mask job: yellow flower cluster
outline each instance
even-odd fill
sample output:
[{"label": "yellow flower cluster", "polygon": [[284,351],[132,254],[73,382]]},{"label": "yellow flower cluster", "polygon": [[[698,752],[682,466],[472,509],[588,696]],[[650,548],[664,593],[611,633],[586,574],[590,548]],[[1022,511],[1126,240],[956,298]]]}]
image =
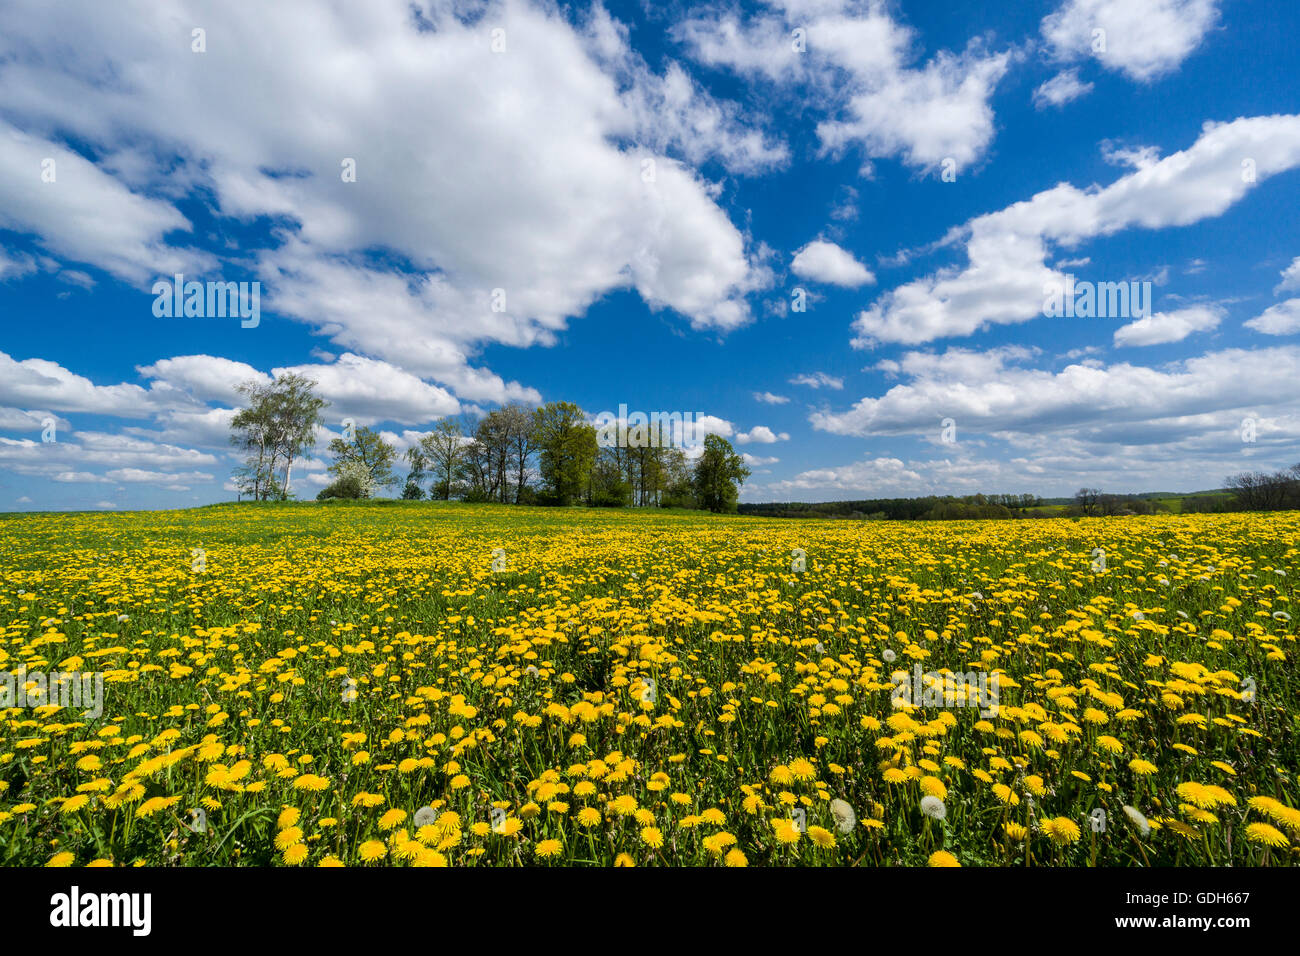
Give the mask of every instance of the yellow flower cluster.
[{"label": "yellow flower cluster", "polygon": [[[635,512],[372,502],[340,506],[216,507],[181,513],[0,516],[0,844],[9,863],[64,865],[986,865],[1271,864],[1298,861],[1296,636],[1290,613],[1300,546],[1300,515],[1207,515],[972,523],[779,520]],[[50,673],[100,675],[103,701],[61,699]],[[494,570],[494,549],[506,551],[506,571]]]}]

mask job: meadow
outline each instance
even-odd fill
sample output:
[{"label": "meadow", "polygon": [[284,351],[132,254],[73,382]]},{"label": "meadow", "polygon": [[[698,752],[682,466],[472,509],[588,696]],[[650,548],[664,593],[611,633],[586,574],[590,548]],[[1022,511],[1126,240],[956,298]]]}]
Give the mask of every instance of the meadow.
[{"label": "meadow", "polygon": [[[763,519],[645,511],[363,502],[212,507],[183,512],[0,515],[0,664],[38,705],[0,709],[0,864],[45,866],[1064,865],[1074,866],[1293,865],[1300,861],[1300,732],[1293,584],[1300,571],[1300,513],[925,523]],[[33,673],[102,673],[102,713],[40,703]],[[897,705],[894,674],[919,672],[948,696]],[[998,706],[987,708],[959,674],[997,675]]]}]

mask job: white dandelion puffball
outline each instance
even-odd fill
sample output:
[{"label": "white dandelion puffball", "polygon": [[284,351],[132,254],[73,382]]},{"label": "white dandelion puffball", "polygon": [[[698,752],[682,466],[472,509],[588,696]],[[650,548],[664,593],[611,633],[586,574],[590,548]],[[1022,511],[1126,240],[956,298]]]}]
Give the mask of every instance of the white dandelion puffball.
[{"label": "white dandelion puffball", "polygon": [[923,796],[920,802],[920,807],[923,813],[928,817],[939,820],[945,819],[946,815],[946,807],[943,801],[939,798],[931,795]]},{"label": "white dandelion puffball", "polygon": [[881,654],[882,660],[890,664],[896,660],[896,653],[891,649],[885,648]]},{"label": "white dandelion puffball", "polygon": [[1145,816],[1133,806],[1125,805],[1122,809],[1125,814],[1144,837],[1149,835],[1150,831],[1150,825]]},{"label": "white dandelion puffball", "polygon": [[833,799],[830,804],[830,810],[836,822],[836,828],[842,834],[848,834],[852,831],[856,823],[855,813],[851,805],[841,799]]},{"label": "white dandelion puffball", "polygon": [[438,816],[437,812],[427,805],[417,810],[414,816],[414,823],[417,828],[434,824]]}]

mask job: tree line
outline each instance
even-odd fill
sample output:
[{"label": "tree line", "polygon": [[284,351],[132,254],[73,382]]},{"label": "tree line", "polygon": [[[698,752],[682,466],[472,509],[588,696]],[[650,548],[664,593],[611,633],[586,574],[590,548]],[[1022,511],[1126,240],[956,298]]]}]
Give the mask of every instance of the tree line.
[{"label": "tree line", "polygon": [[1214,511],[1255,511],[1300,510],[1300,462],[1291,467],[1273,472],[1254,471],[1235,474],[1226,478],[1225,487],[1230,496],[1203,500],[1195,509],[1189,509],[1185,501],[1183,510]]},{"label": "tree line", "polygon": [[[329,443],[331,481],[316,498],[367,498],[400,489],[400,498],[537,505],[614,507],[645,506],[693,508],[735,513],[741,484],[749,477],[749,470],[727,440],[713,433],[704,437],[702,452],[692,465],[672,435],[658,423],[630,427],[620,421],[597,430],[580,407],[570,402],[550,402],[534,409],[515,403],[493,410],[476,421],[464,417],[443,419],[399,456],[397,448],[372,428],[349,426]],[[233,472],[238,491],[258,501],[290,499],[293,462],[311,457],[327,403],[314,394],[315,381],[287,372],[269,383],[247,382],[237,389],[247,404],[232,419],[232,443],[244,453],[244,463]]]},{"label": "tree line", "polygon": [[1030,517],[1041,516],[1032,510],[1041,507],[1043,500],[1031,494],[975,494],[966,496],[928,496],[909,498],[872,499],[832,502],[809,503],[801,502],[740,504],[740,514],[774,517],[819,517],[867,520],[961,520]]}]

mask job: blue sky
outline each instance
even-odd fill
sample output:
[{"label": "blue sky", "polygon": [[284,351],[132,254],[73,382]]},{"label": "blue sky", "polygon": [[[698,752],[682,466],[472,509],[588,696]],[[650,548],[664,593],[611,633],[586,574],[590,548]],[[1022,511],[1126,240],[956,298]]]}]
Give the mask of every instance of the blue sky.
[{"label": "blue sky", "polygon": [[[126,3],[12,1],[0,11],[0,510],[179,507],[233,498],[227,429],[239,382],[294,368],[314,377],[331,403],[320,449],[350,416],[404,447],[444,415],[480,413],[506,401],[574,400],[590,414],[619,409],[695,413],[749,457],[753,471],[742,500],[819,500],[937,493],[1186,490],[1216,486],[1231,472],[1300,462],[1300,131],[1296,4],[1229,0],[1074,0],[978,5],[810,0],[750,5],[463,3]],[[154,316],[153,284],[181,272],[190,280],[260,282],[260,320]],[[1078,283],[1151,282],[1147,315],[1045,316],[1045,292],[1069,275]],[[312,497],[326,479],[320,454],[294,479],[300,496]]]}]

